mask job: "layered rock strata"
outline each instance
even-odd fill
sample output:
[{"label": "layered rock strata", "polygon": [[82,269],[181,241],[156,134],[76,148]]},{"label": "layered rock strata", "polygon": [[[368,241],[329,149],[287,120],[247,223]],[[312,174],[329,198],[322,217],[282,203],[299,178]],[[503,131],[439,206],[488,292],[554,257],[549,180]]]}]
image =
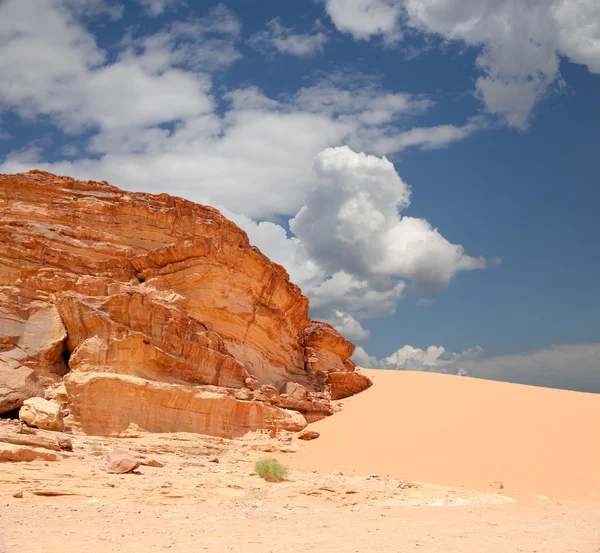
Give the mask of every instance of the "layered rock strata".
[{"label": "layered rock strata", "polygon": [[113,434],[125,431],[132,422],[149,431],[189,431],[233,438],[254,430],[300,430],[308,423],[334,413],[333,401],[356,393],[372,385],[349,361],[355,347],[329,325],[309,320],[307,300],[285,271],[250,244],[246,234],[214,209],[171,196],[124,192],[104,182],[84,182],[37,171],[24,174],[0,176],[0,413],[18,409],[27,398],[41,396],[64,382],[66,407],[73,422],[89,434]]}]

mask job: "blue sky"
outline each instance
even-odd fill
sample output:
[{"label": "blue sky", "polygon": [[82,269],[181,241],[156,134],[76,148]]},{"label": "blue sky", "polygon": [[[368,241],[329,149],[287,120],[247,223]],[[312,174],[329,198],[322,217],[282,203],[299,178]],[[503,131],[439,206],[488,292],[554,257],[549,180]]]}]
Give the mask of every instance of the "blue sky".
[{"label": "blue sky", "polygon": [[321,0],[276,1],[90,0],[6,0],[0,3],[0,171],[11,173],[37,168],[86,179],[106,180],[125,189],[166,192],[216,206],[248,232],[252,242],[285,268],[311,299],[313,316],[330,321],[359,346],[355,359],[362,364],[386,368],[467,372],[480,377],[600,392],[600,295],[597,290],[599,234],[595,214],[599,202],[600,54],[600,5],[594,0],[535,0],[525,3],[502,0]]}]

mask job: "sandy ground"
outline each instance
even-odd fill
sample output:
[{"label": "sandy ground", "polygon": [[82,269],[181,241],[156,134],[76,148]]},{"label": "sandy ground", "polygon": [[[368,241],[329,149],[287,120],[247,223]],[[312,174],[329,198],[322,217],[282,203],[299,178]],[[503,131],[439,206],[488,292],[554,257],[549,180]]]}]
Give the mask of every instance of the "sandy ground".
[{"label": "sandy ground", "polygon": [[588,501],[600,502],[600,395],[550,389],[439,374],[416,372],[371,370],[363,372],[373,379],[374,387],[343,402],[343,412],[310,426],[321,433],[321,438],[309,443],[290,463],[300,470],[341,471],[346,473],[363,474],[374,473],[475,489],[487,489],[491,482],[502,481],[508,496],[530,500],[539,495],[559,500]]},{"label": "sandy ground", "polygon": [[[600,501],[597,494],[597,434],[590,434],[599,421],[597,407],[600,397],[431,375],[375,373],[375,386],[364,394],[344,401],[344,411],[310,427],[321,432],[321,437],[311,442],[255,436],[241,442],[187,434],[151,435],[119,439],[73,436],[74,451],[58,462],[0,463],[0,553],[161,552],[233,551],[242,552],[364,552],[543,553],[600,552]],[[143,466],[134,474],[112,475],[102,470],[107,453],[115,447],[131,449],[136,455],[164,463],[163,467]],[[256,460],[274,456],[292,469],[285,483],[266,483],[252,471]],[[545,475],[568,469],[571,461],[581,473],[549,480]],[[489,487],[491,480],[502,480],[506,488],[494,491]],[[418,464],[434,453],[438,462]],[[560,442],[571,448],[567,453],[557,447]],[[479,441],[473,433],[487,430]],[[527,404],[534,410],[527,415],[524,410]],[[584,417],[596,415],[594,423]]]}]

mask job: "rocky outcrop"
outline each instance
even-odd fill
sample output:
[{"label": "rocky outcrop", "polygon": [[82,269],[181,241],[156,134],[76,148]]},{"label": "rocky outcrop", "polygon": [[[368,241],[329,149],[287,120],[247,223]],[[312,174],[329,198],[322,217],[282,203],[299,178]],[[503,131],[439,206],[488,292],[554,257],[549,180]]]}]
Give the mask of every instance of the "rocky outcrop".
[{"label": "rocky outcrop", "polygon": [[101,435],[117,435],[125,431],[131,422],[149,432],[191,432],[231,438],[240,437],[248,432],[263,429],[275,431],[279,430],[300,431],[306,426],[306,420],[299,413],[278,408],[262,401],[238,400],[235,396],[235,390],[208,386],[189,386],[163,383],[132,376],[114,374],[73,372],[66,377],[65,381],[73,412],[83,431],[88,434]]},{"label": "rocky outcrop", "polygon": [[245,233],[214,209],[171,196],[124,192],[104,182],[85,182],[34,171],[26,174],[0,176],[0,413],[20,407],[27,398],[54,394],[64,382],[71,424],[90,434],[118,434],[134,424],[147,431],[191,431],[233,438],[253,430],[301,430],[308,423],[334,413],[332,400],[367,388],[371,382],[354,371],[350,358],[355,347],[329,325],[309,320],[308,301],[282,268],[251,246]]}]

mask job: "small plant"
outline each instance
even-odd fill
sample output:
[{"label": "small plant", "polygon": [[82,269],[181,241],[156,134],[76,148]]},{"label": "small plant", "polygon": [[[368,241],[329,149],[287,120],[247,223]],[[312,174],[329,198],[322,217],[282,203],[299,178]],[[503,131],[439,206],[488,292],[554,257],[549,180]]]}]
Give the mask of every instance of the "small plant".
[{"label": "small plant", "polygon": [[263,459],[255,463],[255,472],[266,481],[271,482],[280,482],[284,480],[288,472],[287,468],[281,464],[275,459]]},{"label": "small plant", "polygon": [[106,450],[106,448],[96,442],[88,442],[89,446],[90,444],[90,449],[95,452],[105,452]]}]

